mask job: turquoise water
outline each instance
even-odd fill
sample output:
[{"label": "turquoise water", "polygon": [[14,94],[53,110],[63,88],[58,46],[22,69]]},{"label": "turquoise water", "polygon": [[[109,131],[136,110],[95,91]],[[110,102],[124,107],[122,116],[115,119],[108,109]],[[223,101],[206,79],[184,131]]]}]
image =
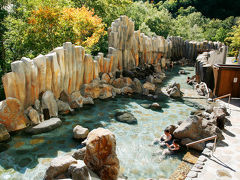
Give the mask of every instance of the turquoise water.
[{"label": "turquoise water", "polygon": [[[69,115],[62,117],[63,125],[59,128],[51,132],[38,135],[29,136],[23,132],[19,132],[14,134],[11,141],[4,144],[0,144],[0,180],[9,179],[34,179],[38,180],[44,178],[44,173],[50,162],[55,156],[71,153],[77,148],[81,147],[79,142],[72,138],[72,129],[75,125],[79,124],[91,130],[98,127],[108,128],[115,134],[117,142],[117,153],[121,167],[120,172],[130,179],[161,178],[166,178],[170,176],[177,167],[181,160],[182,154],[174,156],[168,157],[162,160],[157,156],[152,155],[160,149],[156,146],[150,146],[153,139],[160,136],[167,125],[176,124],[177,121],[186,119],[191,110],[196,109],[196,103],[189,101],[176,101],[163,96],[154,101],[124,97],[120,97],[104,101],[96,100],[94,106],[88,106],[80,110],[73,115]],[[139,124],[131,125],[115,121],[114,116],[115,112],[120,110],[129,111],[137,118]],[[167,72],[172,75],[162,84],[165,86],[173,81],[181,82],[185,82],[187,75],[177,76],[177,69],[172,72]],[[148,103],[157,102],[163,107],[162,111],[154,111],[143,108],[140,104]],[[182,88],[191,88],[190,86],[182,84]],[[187,68],[192,75],[193,73],[193,68]]]}]

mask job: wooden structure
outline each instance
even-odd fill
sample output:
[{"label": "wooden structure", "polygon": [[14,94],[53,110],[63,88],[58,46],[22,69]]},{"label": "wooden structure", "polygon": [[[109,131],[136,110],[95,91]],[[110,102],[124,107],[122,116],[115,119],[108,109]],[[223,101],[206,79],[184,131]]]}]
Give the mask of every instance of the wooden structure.
[{"label": "wooden structure", "polygon": [[220,64],[216,64],[213,66],[214,82],[214,95],[217,96],[222,96],[227,94],[231,94],[232,97],[240,97],[240,65],[232,65]]}]

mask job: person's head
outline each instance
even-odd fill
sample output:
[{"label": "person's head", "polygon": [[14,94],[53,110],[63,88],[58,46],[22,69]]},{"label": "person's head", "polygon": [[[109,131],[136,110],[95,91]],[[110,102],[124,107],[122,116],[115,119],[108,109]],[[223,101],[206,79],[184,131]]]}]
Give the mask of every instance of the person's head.
[{"label": "person's head", "polygon": [[170,133],[170,131],[168,130],[164,130],[165,135],[169,135]]},{"label": "person's head", "polygon": [[177,140],[175,138],[172,143],[175,144],[177,144]]}]

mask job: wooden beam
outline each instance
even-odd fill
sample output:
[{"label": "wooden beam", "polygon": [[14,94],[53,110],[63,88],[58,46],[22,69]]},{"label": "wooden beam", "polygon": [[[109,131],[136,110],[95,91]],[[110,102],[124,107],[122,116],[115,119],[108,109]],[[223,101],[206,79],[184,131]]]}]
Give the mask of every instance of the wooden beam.
[{"label": "wooden beam", "polygon": [[221,96],[214,99],[215,102],[216,100],[228,97],[232,96],[230,95],[232,94],[228,94]]},{"label": "wooden beam", "polygon": [[196,144],[210,140],[217,138],[217,135],[216,135],[206,138],[196,141],[186,144],[186,146],[188,146]]}]

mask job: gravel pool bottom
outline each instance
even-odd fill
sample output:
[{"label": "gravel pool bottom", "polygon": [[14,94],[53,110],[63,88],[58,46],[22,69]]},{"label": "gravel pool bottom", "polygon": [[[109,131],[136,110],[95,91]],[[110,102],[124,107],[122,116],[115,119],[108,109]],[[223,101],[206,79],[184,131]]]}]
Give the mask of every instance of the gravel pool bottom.
[{"label": "gravel pool bottom", "polygon": [[[120,174],[124,174],[128,179],[167,178],[174,172],[181,160],[183,154],[179,154],[162,159],[158,155],[154,156],[153,153],[159,152],[159,146],[151,146],[153,139],[161,136],[165,127],[172,124],[176,124],[177,121],[186,119],[190,112],[196,108],[196,104],[189,101],[177,101],[164,97],[153,102],[157,102],[163,107],[161,112],[143,108],[140,104],[149,104],[153,101],[122,97],[102,101],[96,100],[94,106],[90,106],[80,110],[73,115],[68,115],[63,117],[63,125],[60,127],[50,132],[42,134],[30,136],[23,132],[19,132],[13,135],[11,141],[4,144],[0,144],[0,180],[11,179],[38,180],[43,179],[45,171],[54,157],[61,155],[68,154],[81,147],[80,143],[72,138],[72,130],[75,125],[79,124],[91,130],[98,127],[103,127],[109,129],[115,134],[117,143],[117,154],[120,161]],[[139,124],[133,125],[117,122],[114,117],[116,111],[130,111],[137,119]]]}]

